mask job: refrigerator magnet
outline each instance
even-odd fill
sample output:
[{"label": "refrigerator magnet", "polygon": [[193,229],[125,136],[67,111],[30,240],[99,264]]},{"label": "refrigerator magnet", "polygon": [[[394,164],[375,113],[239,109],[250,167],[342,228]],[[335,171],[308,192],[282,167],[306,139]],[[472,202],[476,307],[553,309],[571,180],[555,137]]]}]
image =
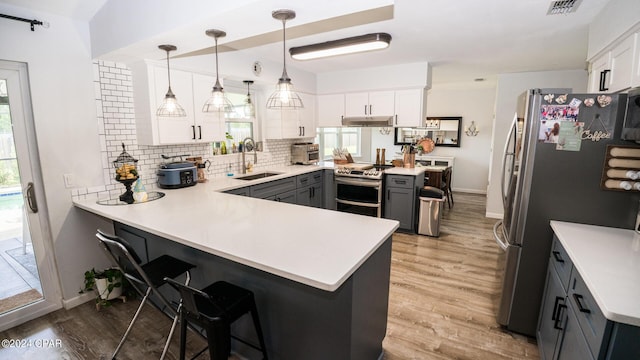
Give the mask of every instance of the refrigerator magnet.
[{"label": "refrigerator magnet", "polygon": [[563,94],[565,95],[559,95],[555,100],[557,104],[564,104],[566,102],[567,98],[567,94]]},{"label": "refrigerator magnet", "polygon": [[597,96],[597,100],[599,105],[604,108],[604,107],[609,106],[612,100],[611,96],[603,95],[599,95],[601,96]]},{"label": "refrigerator magnet", "polygon": [[574,98],[570,101],[569,106],[574,109],[575,109],[579,107],[582,102],[580,99]]},{"label": "refrigerator magnet", "polygon": [[544,96],[544,101],[545,99],[548,103],[552,103],[555,96],[553,95],[555,94],[548,94]]},{"label": "refrigerator magnet", "polygon": [[594,105],[595,101],[593,98],[588,98],[584,100],[584,105],[588,107],[592,107]]}]

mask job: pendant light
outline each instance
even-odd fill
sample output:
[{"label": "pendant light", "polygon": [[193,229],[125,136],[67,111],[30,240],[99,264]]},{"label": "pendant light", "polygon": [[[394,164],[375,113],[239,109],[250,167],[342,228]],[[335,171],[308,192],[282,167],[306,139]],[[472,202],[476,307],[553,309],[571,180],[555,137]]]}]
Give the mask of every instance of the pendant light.
[{"label": "pendant light", "polygon": [[276,86],[276,91],[267,99],[267,109],[294,109],[303,108],[303,104],[301,99],[294,89],[286,70],[286,21],[295,18],[296,15],[294,11],[290,10],[276,10],[272,12],[272,18],[282,21],[283,27],[283,71]]},{"label": "pendant light", "polygon": [[166,51],[167,64],[168,82],[168,90],[162,103],[156,112],[156,115],[162,117],[185,117],[186,113],[182,106],[178,103],[174,94],[171,88],[170,76],[169,57],[169,52],[177,49],[177,47],[173,45],[159,45],[158,48],[162,50]]},{"label": "pendant light", "polygon": [[252,101],[250,93],[250,86],[255,81],[249,80],[244,80],[243,83],[247,84],[247,96],[245,100],[244,111],[244,115],[249,118],[255,117],[255,107]]},{"label": "pendant light", "polygon": [[205,103],[202,109],[203,112],[216,112],[233,113],[234,111],[233,105],[227,98],[219,81],[218,60],[218,38],[226,36],[226,32],[214,29],[206,30],[206,35],[215,38],[216,77],[216,81],[209,98]]}]

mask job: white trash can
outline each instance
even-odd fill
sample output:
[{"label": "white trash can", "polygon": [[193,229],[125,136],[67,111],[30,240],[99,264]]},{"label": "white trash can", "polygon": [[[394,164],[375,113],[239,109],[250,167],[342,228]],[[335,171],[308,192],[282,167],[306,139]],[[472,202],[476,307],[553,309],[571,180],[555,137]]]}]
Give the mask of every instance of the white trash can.
[{"label": "white trash can", "polygon": [[420,190],[419,195],[420,204],[419,209],[418,234],[424,235],[438,237],[440,232],[440,223],[442,215],[442,211],[444,202],[444,191],[435,187],[426,186]]}]

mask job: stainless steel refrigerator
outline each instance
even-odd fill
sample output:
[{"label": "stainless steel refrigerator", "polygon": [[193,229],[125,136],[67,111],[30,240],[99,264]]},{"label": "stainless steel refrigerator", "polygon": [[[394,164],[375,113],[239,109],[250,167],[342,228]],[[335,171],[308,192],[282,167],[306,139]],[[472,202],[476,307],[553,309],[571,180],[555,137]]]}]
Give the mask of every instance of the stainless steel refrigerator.
[{"label": "stainless steel refrigerator", "polygon": [[[512,331],[534,337],[536,328],[553,234],[549,224],[549,220],[557,220],[629,229],[633,228],[638,207],[639,192],[601,191],[600,185],[607,145],[612,144],[634,145],[634,142],[620,140],[626,104],[626,95],[610,95],[610,103],[597,101],[598,94],[572,94],[560,89],[552,90],[533,89],[523,94],[518,98],[518,106],[505,147],[503,159],[502,194],[504,205],[504,218],[494,226],[494,234],[497,242],[504,251],[499,265],[504,271],[502,275],[502,292],[498,301],[497,322]],[[562,125],[561,134],[567,134],[568,127],[556,118],[575,121],[575,126],[582,124],[583,134],[559,139],[555,123]],[[605,135],[608,129],[610,136],[593,142],[594,134]]]}]

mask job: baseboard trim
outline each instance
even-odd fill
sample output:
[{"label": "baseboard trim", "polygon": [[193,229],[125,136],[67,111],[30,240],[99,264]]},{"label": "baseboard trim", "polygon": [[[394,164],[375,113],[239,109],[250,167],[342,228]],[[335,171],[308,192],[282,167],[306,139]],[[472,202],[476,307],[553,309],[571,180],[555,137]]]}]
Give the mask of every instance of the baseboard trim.
[{"label": "baseboard trim", "polygon": [[501,213],[486,212],[485,215],[488,218],[501,219],[503,218],[503,214]]},{"label": "baseboard trim", "polygon": [[90,293],[84,293],[70,299],[64,299],[63,302],[63,307],[68,310],[75,307],[83,304],[96,298],[96,294],[92,292],[88,292]]},{"label": "baseboard trim", "polygon": [[452,191],[454,194],[459,192],[460,193],[479,194],[485,195],[487,194],[487,190],[470,189],[452,188]]}]

